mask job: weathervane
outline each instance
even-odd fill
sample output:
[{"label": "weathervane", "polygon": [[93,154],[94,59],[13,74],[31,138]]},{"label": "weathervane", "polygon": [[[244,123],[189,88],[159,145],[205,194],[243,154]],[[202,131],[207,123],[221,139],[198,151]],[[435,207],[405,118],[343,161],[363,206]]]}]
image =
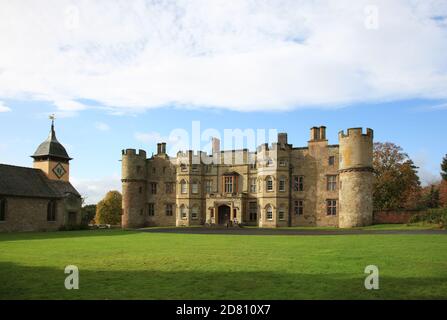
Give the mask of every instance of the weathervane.
[{"label": "weathervane", "polygon": [[55,116],[54,112],[53,114],[49,115],[49,119],[53,120],[52,121],[52,125],[54,125]]}]

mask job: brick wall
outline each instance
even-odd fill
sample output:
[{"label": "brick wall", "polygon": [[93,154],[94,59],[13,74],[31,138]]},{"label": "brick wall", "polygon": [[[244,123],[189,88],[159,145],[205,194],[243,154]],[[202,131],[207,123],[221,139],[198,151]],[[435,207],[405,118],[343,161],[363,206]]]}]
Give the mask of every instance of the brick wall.
[{"label": "brick wall", "polygon": [[401,210],[397,211],[377,211],[373,213],[373,223],[376,224],[389,224],[408,223],[410,220],[412,216],[423,213],[423,211],[413,210]]}]

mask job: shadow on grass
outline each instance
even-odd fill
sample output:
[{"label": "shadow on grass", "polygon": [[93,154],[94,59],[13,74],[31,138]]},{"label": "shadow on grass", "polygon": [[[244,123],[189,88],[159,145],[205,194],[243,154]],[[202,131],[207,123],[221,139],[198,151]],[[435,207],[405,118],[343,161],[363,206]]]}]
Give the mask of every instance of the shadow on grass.
[{"label": "shadow on grass", "polygon": [[65,231],[57,231],[35,232],[22,232],[0,233],[0,242],[3,241],[41,240],[46,239],[73,238],[79,238],[103,236],[115,236],[135,234],[138,232],[134,231],[117,229],[105,229],[103,230],[87,230]]},{"label": "shadow on grass", "polygon": [[380,278],[380,290],[366,290],[363,283],[365,275],[336,273],[328,274],[295,274],[267,271],[263,272],[213,271],[200,271],[188,270],[178,271],[140,270],[131,271],[103,270],[85,270],[79,265],[80,279],[80,290],[67,290],[64,286],[65,277],[64,268],[35,267],[23,266],[8,262],[0,263],[0,299],[186,299],[268,299],[272,300],[305,299],[447,299],[447,276],[430,278],[398,277],[384,276]]}]

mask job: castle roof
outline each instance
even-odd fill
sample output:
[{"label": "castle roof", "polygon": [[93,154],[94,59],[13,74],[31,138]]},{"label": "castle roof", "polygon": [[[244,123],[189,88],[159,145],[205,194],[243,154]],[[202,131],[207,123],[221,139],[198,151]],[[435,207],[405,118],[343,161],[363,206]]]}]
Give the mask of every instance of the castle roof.
[{"label": "castle roof", "polygon": [[80,195],[70,182],[53,180],[50,179],[39,169],[2,164],[0,164],[0,195],[11,196],[31,197],[36,198],[60,198],[64,197],[68,194],[72,194],[80,197]]},{"label": "castle roof", "polygon": [[57,140],[54,128],[54,120],[51,126],[51,130],[49,135],[47,139],[39,145],[35,152],[32,156],[34,159],[44,157],[51,157],[63,160],[69,160],[73,159],[69,157],[66,150],[61,143]]}]

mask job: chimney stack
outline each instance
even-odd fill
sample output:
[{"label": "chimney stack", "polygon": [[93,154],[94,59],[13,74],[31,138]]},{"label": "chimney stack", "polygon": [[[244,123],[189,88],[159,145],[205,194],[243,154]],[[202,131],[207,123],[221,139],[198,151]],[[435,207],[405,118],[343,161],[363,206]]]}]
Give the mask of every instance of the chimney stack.
[{"label": "chimney stack", "polygon": [[220,140],[217,138],[213,137],[212,140],[212,154],[220,153]]}]

